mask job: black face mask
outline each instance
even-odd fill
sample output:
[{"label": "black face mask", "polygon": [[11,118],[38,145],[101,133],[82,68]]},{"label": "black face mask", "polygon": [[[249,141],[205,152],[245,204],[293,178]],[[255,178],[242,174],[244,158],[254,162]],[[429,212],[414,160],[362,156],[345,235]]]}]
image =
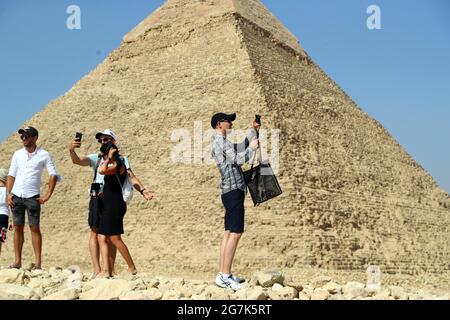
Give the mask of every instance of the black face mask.
[{"label": "black face mask", "polygon": [[[118,149],[116,145],[111,141],[108,142],[101,145],[100,152],[105,155],[107,155],[109,152],[111,148]],[[115,156],[117,154],[116,152]]]}]

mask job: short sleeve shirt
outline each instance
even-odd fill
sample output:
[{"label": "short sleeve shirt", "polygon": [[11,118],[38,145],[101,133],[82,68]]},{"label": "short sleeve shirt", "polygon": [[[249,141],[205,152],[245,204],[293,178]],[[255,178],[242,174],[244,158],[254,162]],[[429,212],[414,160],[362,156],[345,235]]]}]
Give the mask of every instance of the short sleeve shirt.
[{"label": "short sleeve shirt", "polygon": [[[90,166],[93,170],[94,173],[96,169],[97,171],[96,178],[95,182],[100,184],[100,188],[101,192],[103,190],[104,180],[104,176],[99,173],[100,168],[105,160],[102,158],[100,158],[98,154],[92,154],[87,157],[90,159]],[[122,156],[123,161],[125,166],[127,170],[131,170],[131,167],[129,161],[127,157]],[[100,161],[99,165],[98,162],[99,158],[101,160]]]}]

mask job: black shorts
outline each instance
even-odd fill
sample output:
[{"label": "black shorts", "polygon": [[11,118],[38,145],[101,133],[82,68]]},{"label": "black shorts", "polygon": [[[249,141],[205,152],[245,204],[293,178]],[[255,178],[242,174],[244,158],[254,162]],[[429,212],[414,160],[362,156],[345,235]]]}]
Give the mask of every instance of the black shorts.
[{"label": "black shorts", "polygon": [[88,222],[90,229],[96,232],[98,232],[98,231],[100,224],[100,217],[103,206],[102,199],[103,198],[91,197],[89,204],[89,209]]},{"label": "black shorts", "polygon": [[244,208],[245,192],[241,190],[237,189],[222,195],[222,202],[225,208],[225,231],[229,231],[233,233],[244,233],[244,220],[245,212]]},{"label": "black shorts", "polygon": [[8,230],[9,224],[9,218],[7,215],[1,214],[0,215],[0,242],[4,242],[5,239],[6,241],[6,234]]}]

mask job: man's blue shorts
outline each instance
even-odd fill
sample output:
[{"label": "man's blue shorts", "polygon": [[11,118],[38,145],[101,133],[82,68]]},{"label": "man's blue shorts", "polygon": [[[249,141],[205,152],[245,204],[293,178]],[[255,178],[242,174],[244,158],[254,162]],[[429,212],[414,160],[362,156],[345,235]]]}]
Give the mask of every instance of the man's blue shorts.
[{"label": "man's blue shorts", "polygon": [[244,208],[245,192],[241,190],[237,189],[222,195],[222,202],[226,210],[225,215],[225,231],[229,231],[233,233],[244,233],[244,217],[245,215]]}]

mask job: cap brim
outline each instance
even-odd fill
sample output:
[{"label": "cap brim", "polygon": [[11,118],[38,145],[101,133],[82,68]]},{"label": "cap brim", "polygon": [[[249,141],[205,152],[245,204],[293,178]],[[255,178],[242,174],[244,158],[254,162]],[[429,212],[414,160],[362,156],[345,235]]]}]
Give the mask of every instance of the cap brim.
[{"label": "cap brim", "polygon": [[227,119],[232,122],[236,120],[236,113],[232,113],[234,114],[227,115]]},{"label": "cap brim", "polygon": [[26,131],[22,129],[19,129],[18,132],[18,134],[22,134],[26,133]]}]

